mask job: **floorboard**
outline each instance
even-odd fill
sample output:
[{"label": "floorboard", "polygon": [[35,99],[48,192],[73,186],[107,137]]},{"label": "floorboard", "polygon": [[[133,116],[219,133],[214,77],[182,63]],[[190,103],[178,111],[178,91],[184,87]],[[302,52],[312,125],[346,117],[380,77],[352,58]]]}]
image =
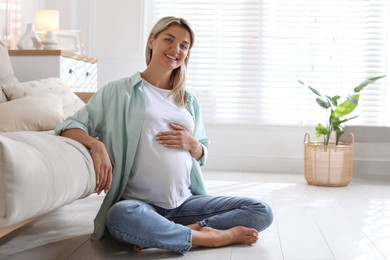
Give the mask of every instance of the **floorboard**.
[{"label": "floorboard", "polygon": [[104,259],[211,259],[250,260],[254,259],[271,260],[326,260],[330,259],[345,260],[372,260],[390,259],[390,197],[390,176],[356,176],[347,187],[320,187],[307,185],[302,175],[285,173],[210,172],[206,172],[205,176],[208,189],[210,194],[254,197],[265,201],[270,204],[274,211],[274,221],[270,228],[260,233],[259,242],[251,246],[232,246],[215,249],[194,248],[184,256],[163,250],[153,249],[144,250],[140,253],[135,253],[129,247],[109,239],[95,241],[88,239],[93,227],[93,219],[104,196],[93,195],[83,200],[77,201],[43,216],[0,239],[0,258],[9,259],[50,259],[85,260]]}]

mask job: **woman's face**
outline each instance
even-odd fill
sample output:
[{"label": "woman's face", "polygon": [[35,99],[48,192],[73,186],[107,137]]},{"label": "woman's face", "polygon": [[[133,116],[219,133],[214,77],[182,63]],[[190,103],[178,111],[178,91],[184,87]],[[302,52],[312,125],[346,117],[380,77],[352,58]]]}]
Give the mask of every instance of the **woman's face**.
[{"label": "woman's face", "polygon": [[151,37],[148,43],[148,47],[152,49],[152,54],[151,63],[159,63],[169,70],[175,69],[181,66],[184,62],[188,54],[190,48],[191,42],[191,37],[189,32],[185,29],[177,25],[171,25],[166,29],[158,34],[157,38]]}]

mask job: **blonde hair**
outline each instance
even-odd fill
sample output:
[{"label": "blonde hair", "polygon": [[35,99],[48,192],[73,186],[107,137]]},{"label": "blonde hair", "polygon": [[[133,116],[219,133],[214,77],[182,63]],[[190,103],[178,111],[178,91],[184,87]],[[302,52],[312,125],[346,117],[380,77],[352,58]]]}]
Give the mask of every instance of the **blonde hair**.
[{"label": "blonde hair", "polygon": [[[177,25],[187,30],[190,34],[190,44],[186,58],[181,66],[173,70],[171,75],[169,84],[172,88],[171,95],[174,95],[175,103],[180,106],[184,106],[186,101],[185,96],[185,87],[187,75],[187,66],[190,56],[190,51],[193,45],[195,40],[195,36],[190,24],[184,19],[171,16],[160,18],[160,20],[154,25],[149,35],[149,39],[153,37],[155,40],[161,32],[165,30],[169,27],[173,25]],[[152,50],[146,43],[146,53],[145,51],[146,64],[149,65],[152,57]]]}]

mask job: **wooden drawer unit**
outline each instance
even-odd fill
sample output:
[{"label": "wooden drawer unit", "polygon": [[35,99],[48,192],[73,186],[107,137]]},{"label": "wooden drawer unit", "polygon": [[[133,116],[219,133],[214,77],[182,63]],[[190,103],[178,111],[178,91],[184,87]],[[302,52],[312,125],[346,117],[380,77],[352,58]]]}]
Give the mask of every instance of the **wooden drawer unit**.
[{"label": "wooden drawer unit", "polygon": [[60,78],[70,86],[71,86],[74,92],[97,92],[97,59],[61,50],[9,50],[9,53],[14,73],[18,80],[22,82],[34,80],[51,77],[56,77]]}]

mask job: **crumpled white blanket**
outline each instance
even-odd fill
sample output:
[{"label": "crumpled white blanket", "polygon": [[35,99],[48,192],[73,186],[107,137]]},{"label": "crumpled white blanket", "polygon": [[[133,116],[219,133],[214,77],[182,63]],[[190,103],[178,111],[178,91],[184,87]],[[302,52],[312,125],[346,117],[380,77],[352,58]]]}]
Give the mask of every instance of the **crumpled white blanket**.
[{"label": "crumpled white blanket", "polygon": [[95,176],[93,162],[89,151],[82,144],[67,138],[56,136],[52,132],[40,132],[27,131],[23,132],[12,132],[0,134],[0,228],[20,222],[29,218],[41,215],[59,207],[70,203],[78,199],[86,197],[95,192]]}]

